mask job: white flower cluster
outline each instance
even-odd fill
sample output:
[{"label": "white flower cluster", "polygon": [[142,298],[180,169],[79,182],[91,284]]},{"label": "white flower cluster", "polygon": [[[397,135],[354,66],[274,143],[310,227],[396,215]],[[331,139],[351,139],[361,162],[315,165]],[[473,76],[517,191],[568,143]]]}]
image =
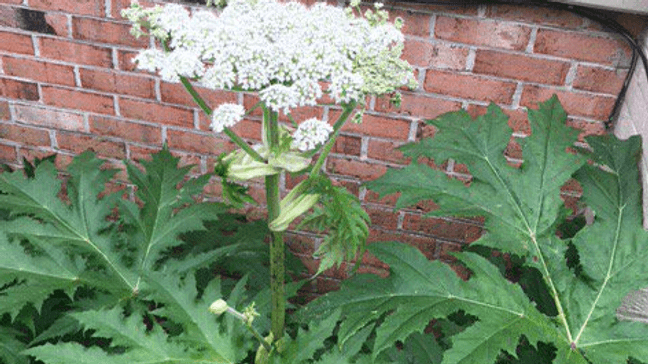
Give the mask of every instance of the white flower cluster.
[{"label": "white flower cluster", "polygon": [[392,91],[404,85],[415,86],[411,66],[400,58],[403,46],[403,35],[395,25],[388,22],[384,11],[365,13],[365,18],[356,18],[350,11],[320,3],[308,8],[296,2],[280,3],[274,0],[231,0],[219,16],[208,10],[195,11],[191,16],[181,5],[169,4],[163,8],[145,9],[136,4],[122,14],[135,23],[134,33],[140,33],[141,26],[148,27],[152,35],[159,39],[168,47],[167,51],[155,49],[143,51],[136,59],[140,67],[149,70],[157,69],[164,80],[175,82],[182,76],[201,82],[205,87],[252,91],[258,91],[260,99],[273,110],[287,112],[294,107],[314,105],[325,91],[338,103],[363,102],[365,94],[380,94]]},{"label": "white flower cluster", "polygon": [[225,127],[232,127],[237,123],[242,120],[245,114],[245,110],[243,106],[236,104],[226,103],[221,105],[213,111],[212,118],[211,129],[218,133],[222,132]]},{"label": "white flower cluster", "polygon": [[316,118],[312,118],[302,122],[293,134],[293,139],[291,147],[302,151],[313,150],[317,145],[325,143],[328,139],[329,135],[333,132],[333,128],[327,123]]}]

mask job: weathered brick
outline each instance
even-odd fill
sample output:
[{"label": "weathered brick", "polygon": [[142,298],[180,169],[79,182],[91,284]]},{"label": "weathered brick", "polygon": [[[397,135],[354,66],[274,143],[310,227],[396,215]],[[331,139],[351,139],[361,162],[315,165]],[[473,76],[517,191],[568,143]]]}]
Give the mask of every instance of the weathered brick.
[{"label": "weathered brick", "polygon": [[161,145],[162,141],[162,135],[161,128],[156,126],[134,123],[119,119],[95,115],[90,115],[89,118],[90,133],[97,135],[102,135],[111,136],[127,140],[152,145]]},{"label": "weathered brick", "polygon": [[158,123],[189,128],[193,128],[194,124],[193,117],[193,111],[183,108],[167,105],[162,105],[158,103],[119,97],[119,101],[121,115],[125,117],[154,123]]},{"label": "weathered brick", "polygon": [[473,72],[479,74],[485,74],[505,78],[545,84],[559,85],[563,84],[570,67],[569,62],[558,61],[536,58],[521,54],[515,54],[486,50],[477,50]]},{"label": "weathered brick", "polygon": [[362,141],[360,137],[340,135],[336,140],[332,150],[333,153],[336,153],[355,156],[360,156],[361,151],[361,147]]},{"label": "weathered brick", "polygon": [[261,121],[248,119],[247,118],[242,120],[230,129],[238,135],[243,138],[261,141],[261,135],[262,125]]},{"label": "weathered brick", "polygon": [[442,71],[431,70],[427,70],[425,80],[424,88],[426,92],[431,92],[439,94],[448,95],[469,99],[476,100],[493,102],[501,104],[510,104],[517,85],[513,82],[502,81],[490,79],[468,74],[460,74]]},{"label": "weathered brick", "polygon": [[79,154],[87,150],[95,151],[99,156],[117,159],[122,159],[126,158],[126,147],[124,142],[111,141],[101,137],[91,135],[66,132],[57,132],[57,142],[60,149],[72,151],[73,153]]},{"label": "weathered brick", "polygon": [[60,11],[68,13],[88,15],[100,17],[104,15],[104,2],[95,0],[30,0],[29,3],[30,7],[37,9]]},{"label": "weathered brick", "polygon": [[51,86],[44,86],[41,88],[43,101],[46,104],[64,108],[88,111],[105,114],[115,114],[113,97],[105,95]]},{"label": "weathered brick", "polygon": [[100,70],[84,68],[79,69],[81,84],[83,88],[107,92],[153,99],[155,98],[155,83],[152,77],[147,77],[109,70]]},{"label": "weathered brick", "polygon": [[[131,4],[131,0],[112,0],[112,8],[111,14],[108,14],[108,17],[112,17],[121,20],[127,20],[121,16],[121,10],[130,8]],[[139,0],[138,2],[142,7],[147,8],[157,5],[162,5],[160,4],[145,0]]]},{"label": "weathered brick", "polygon": [[[527,136],[531,134],[531,127],[528,120],[527,113],[525,110],[521,109],[509,110],[511,109],[504,109],[502,110],[509,118],[508,124],[514,133],[522,134]],[[485,115],[487,111],[487,107],[479,105],[468,105],[467,111],[473,118],[481,115]]]},{"label": "weathered brick", "polygon": [[11,119],[11,115],[9,107],[9,103],[6,101],[0,101],[0,121],[5,120],[9,120]]},{"label": "weathered brick", "polygon": [[395,149],[403,144],[403,143],[373,139],[369,139],[367,155],[368,158],[380,160],[395,163],[401,164],[405,164],[409,162],[409,158],[404,157],[402,153],[399,150]]},{"label": "weathered brick", "polygon": [[403,19],[404,25],[401,30],[403,34],[421,37],[429,37],[430,33],[430,21],[431,15],[410,10],[405,10],[395,9],[389,11],[390,20],[393,21],[397,18]]},{"label": "weathered brick", "polygon": [[[393,118],[389,118],[384,116],[373,115],[365,113],[362,123],[356,124],[349,120],[341,129],[343,132],[356,133],[368,136],[372,136],[396,139],[401,140],[406,140],[408,136],[411,121]],[[337,120],[340,114],[341,114],[339,110],[329,110],[329,120]]]},{"label": "weathered brick", "polygon": [[39,146],[51,146],[49,132],[45,130],[41,129],[11,124],[0,123],[0,139],[4,139],[23,144]]},{"label": "weathered brick", "polygon": [[561,103],[568,115],[589,117],[599,120],[606,120],[613,107],[615,99],[614,97],[600,96],[588,94],[570,92],[547,87],[540,87],[528,85],[524,87],[521,100],[521,106],[537,108],[537,103],[545,101],[550,98],[553,94],[557,94]]},{"label": "weathered brick", "polygon": [[5,78],[0,78],[0,97],[4,97],[14,99],[19,99],[24,100],[35,101],[39,100],[38,88],[36,83],[22,81]]},{"label": "weathered brick", "polygon": [[0,42],[0,51],[3,51],[11,53],[25,54],[30,55],[34,55],[34,49],[31,36],[23,34],[14,33],[5,31],[0,31],[0,39],[2,39],[2,42]]},{"label": "weathered brick", "polygon": [[0,0],[0,3],[17,4],[22,4],[23,2],[23,0]]},{"label": "weathered brick", "polygon": [[148,38],[144,37],[136,38],[129,33],[131,26],[129,24],[84,17],[78,17],[74,16],[72,20],[73,37],[76,39],[113,45],[118,44],[138,48],[146,48],[148,45]]},{"label": "weathered brick", "polygon": [[469,51],[466,47],[444,43],[415,39],[405,39],[403,54],[402,58],[406,60],[412,65],[422,67],[429,67],[443,69],[464,70],[466,67],[466,63]]},{"label": "weathered brick", "polygon": [[581,65],[578,68],[576,77],[573,83],[573,87],[579,89],[590,91],[610,94],[616,96],[620,91],[626,78],[627,72],[626,70],[613,70]]},{"label": "weathered brick", "polygon": [[326,164],[326,168],[328,172],[341,175],[354,177],[364,181],[376,179],[384,174],[387,169],[384,165],[374,164],[366,162],[341,158],[329,157]]},{"label": "weathered brick", "polygon": [[386,195],[381,198],[378,193],[368,189],[366,192],[364,200],[365,202],[370,203],[378,204],[388,206],[394,206],[400,196],[400,193],[397,193]]},{"label": "weathered brick", "polygon": [[42,108],[33,106],[15,105],[15,119],[20,122],[49,128],[76,131],[84,131],[84,123],[83,116],[80,114],[54,110],[46,108]]},{"label": "weathered brick", "polygon": [[543,6],[527,6],[498,4],[488,6],[485,15],[488,18],[516,21],[537,25],[553,26],[555,27],[575,29],[583,28],[585,25],[585,18],[567,11]]},{"label": "weathered brick", "polygon": [[461,107],[461,103],[456,101],[451,101],[433,97],[413,93],[401,92],[401,103],[400,107],[395,107],[390,101],[390,96],[377,97],[374,110],[378,112],[389,113],[393,113],[425,119],[432,119],[444,113],[459,110]]},{"label": "weathered brick", "polygon": [[608,132],[603,122],[595,122],[577,119],[572,118],[568,118],[566,124],[571,127],[581,130],[581,132],[578,137],[579,141],[583,142],[585,141],[585,137],[589,136],[600,135],[604,135]]},{"label": "weathered brick", "polygon": [[229,152],[235,149],[234,144],[227,139],[221,138],[214,134],[208,134],[174,130],[167,130],[167,142],[170,148],[197,153],[217,156],[224,152]]},{"label": "weathered brick", "polygon": [[379,226],[385,229],[392,230],[396,230],[398,222],[398,213],[390,209],[386,209],[373,206],[364,206],[365,210],[371,218],[371,224],[375,226]]},{"label": "weathered brick", "polygon": [[118,66],[119,70],[136,72],[146,74],[153,74],[146,71],[136,69],[136,64],[133,59],[140,53],[136,51],[131,51],[119,49],[117,51]]},{"label": "weathered brick", "polygon": [[17,162],[17,154],[16,147],[10,145],[0,144],[0,160],[4,163],[13,163]]},{"label": "weathered brick", "polygon": [[630,57],[629,47],[620,40],[615,40],[592,34],[580,33],[546,29],[539,29],[534,46],[534,52],[572,59],[580,60],[610,65],[627,64]]},{"label": "weathered brick", "polygon": [[412,231],[416,231],[431,235],[437,238],[446,239],[461,243],[469,243],[474,241],[480,237],[482,231],[481,227],[474,225],[450,219],[442,218],[432,218],[424,217],[419,214],[413,214],[407,213],[403,222],[403,229]]},{"label": "weathered brick", "polygon": [[443,15],[436,18],[434,34],[437,38],[461,43],[492,47],[513,50],[524,50],[529,42],[531,31],[530,27],[503,22],[478,20],[474,19],[447,17]]},{"label": "weathered brick", "polygon": [[45,58],[49,58],[77,64],[89,65],[108,68],[112,68],[112,54],[110,48],[78,43],[66,40],[50,38],[39,38],[39,45],[41,56]]},{"label": "weathered brick", "polygon": [[1,59],[5,75],[32,79],[30,80],[41,82],[69,86],[75,86],[73,66],[62,65],[30,59],[6,56]]}]

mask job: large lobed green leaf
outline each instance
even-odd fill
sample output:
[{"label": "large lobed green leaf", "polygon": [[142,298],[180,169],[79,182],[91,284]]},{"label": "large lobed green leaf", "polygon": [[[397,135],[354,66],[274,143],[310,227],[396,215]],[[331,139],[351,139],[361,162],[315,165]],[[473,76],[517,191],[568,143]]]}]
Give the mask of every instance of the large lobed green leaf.
[{"label": "large lobed green leaf", "polygon": [[[502,111],[491,105],[486,115],[473,120],[465,112],[451,113],[429,122],[439,128],[436,137],[402,147],[404,153],[416,160],[420,157],[432,158],[438,163],[450,158],[467,165],[473,177],[468,186],[422,164],[415,163],[401,170],[389,170],[386,175],[368,185],[382,194],[401,192],[397,207],[405,207],[424,199],[433,199],[439,207],[433,215],[485,216],[486,235],[475,243],[526,257],[528,265],[541,273],[558,312],[554,318],[540,313],[518,285],[508,282],[490,262],[472,253],[456,254],[472,273],[464,282],[442,263],[429,261],[413,248],[393,243],[372,244],[368,249],[390,266],[390,276],[384,280],[374,276],[363,276],[352,279],[342,290],[325,296],[305,310],[307,317],[324,314],[333,308],[342,307],[347,319],[339,330],[343,338],[348,338],[362,328],[389,313],[377,331],[374,355],[416,332],[422,332],[428,321],[461,310],[479,318],[477,322],[452,338],[452,348],[444,353],[443,363],[493,363],[502,350],[514,356],[516,345],[523,336],[535,347],[539,341],[549,343],[557,349],[554,363],[623,363],[631,356],[642,361],[648,360],[648,327],[640,323],[618,321],[614,314],[629,291],[648,286],[647,235],[641,225],[640,188],[636,162],[641,149],[638,136],[622,143],[611,136],[587,138],[595,165],[585,165],[585,157],[567,152],[576,140],[576,132],[564,126],[566,115],[555,97],[528,112],[533,133],[522,142],[524,162],[520,168],[509,166],[503,153],[512,135]],[[583,201],[596,213],[594,222],[580,231],[569,241],[556,237],[556,228],[561,222],[563,204],[560,198],[560,188],[573,175],[583,187]],[[580,267],[566,260],[570,241],[576,249]]]}]

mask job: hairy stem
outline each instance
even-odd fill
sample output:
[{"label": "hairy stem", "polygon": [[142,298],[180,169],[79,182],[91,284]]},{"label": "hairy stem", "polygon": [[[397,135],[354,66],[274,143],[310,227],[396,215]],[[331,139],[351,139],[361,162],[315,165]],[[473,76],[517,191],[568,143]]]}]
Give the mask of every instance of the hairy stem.
[{"label": "hairy stem", "polygon": [[[270,246],[270,267],[271,305],[272,309],[271,316],[271,331],[275,339],[280,339],[283,335],[285,320],[285,247],[282,232],[272,232]],[[269,176],[265,176],[266,201],[268,212],[268,221],[272,221],[278,217],[280,212],[279,174]],[[278,145],[279,141],[279,133],[277,117],[277,113],[269,110],[264,105],[264,128],[263,132],[271,154],[274,147]]]}]

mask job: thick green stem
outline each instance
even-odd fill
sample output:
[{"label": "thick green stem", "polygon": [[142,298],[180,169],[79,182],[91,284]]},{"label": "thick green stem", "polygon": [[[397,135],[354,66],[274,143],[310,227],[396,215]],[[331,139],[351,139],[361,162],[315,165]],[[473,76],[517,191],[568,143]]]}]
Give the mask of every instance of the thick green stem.
[{"label": "thick green stem", "polygon": [[[279,339],[283,336],[285,321],[285,246],[282,232],[272,232],[270,246],[270,266],[271,304],[272,308],[271,319],[271,331],[275,340]],[[268,221],[272,221],[280,215],[280,201],[279,184],[280,174],[265,177],[266,200],[268,212]],[[277,113],[271,111],[264,107],[264,131],[269,150],[272,152],[274,147],[278,145],[279,141],[279,131],[278,126]]]}]

